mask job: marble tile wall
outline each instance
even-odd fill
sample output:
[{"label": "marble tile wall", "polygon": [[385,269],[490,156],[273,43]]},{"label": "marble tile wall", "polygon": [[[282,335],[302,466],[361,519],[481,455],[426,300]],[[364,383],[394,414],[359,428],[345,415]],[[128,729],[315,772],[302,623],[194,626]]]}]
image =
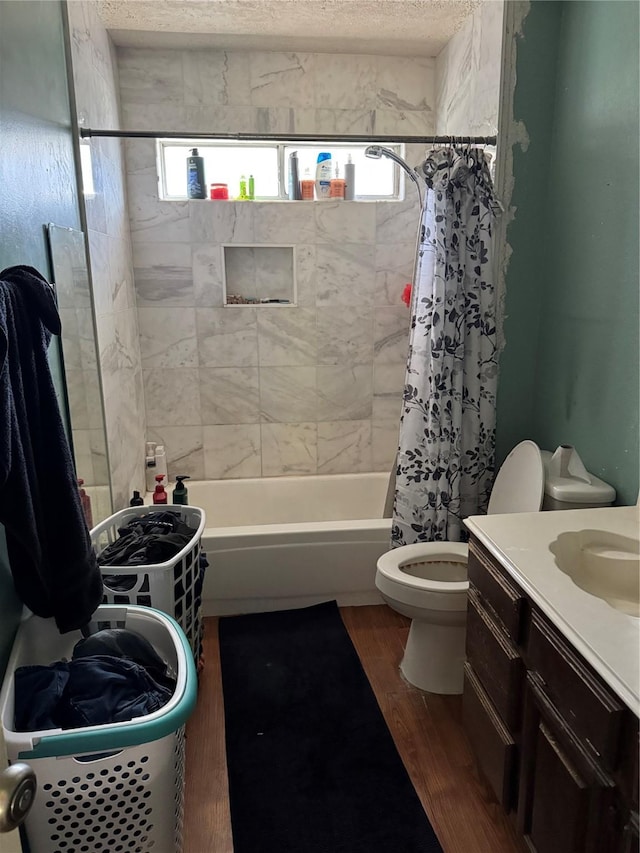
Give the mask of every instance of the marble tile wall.
[{"label": "marble tile wall", "polygon": [[[200,479],[388,471],[395,456],[408,338],[409,314],[400,297],[413,269],[420,206],[413,185],[406,186],[406,200],[393,203],[159,201],[155,142],[131,139],[126,145],[127,180],[148,438],[166,444],[170,476],[180,472]],[[188,132],[243,132],[404,134],[435,133],[435,60],[343,55],[125,49],[117,51],[124,128]],[[297,305],[283,307],[223,306],[221,244],[294,245],[296,250]],[[425,150],[416,146],[407,148],[407,161],[417,165]]]},{"label": "marble tile wall", "polygon": [[496,135],[498,127],[498,118],[502,47],[502,35],[504,4],[503,0],[485,0],[467,20],[438,56],[436,62],[436,97],[437,133],[447,135]]},{"label": "marble tile wall", "polygon": [[[90,248],[90,260],[93,284],[93,307],[95,314],[105,412],[107,442],[114,511],[127,506],[132,489],[140,489],[144,482],[143,454],[146,428],[140,347],[122,145],[117,139],[91,139],[91,146],[95,195],[85,200]],[[80,122],[91,127],[116,128],[120,127],[117,67],[113,45],[91,2],[67,3],[71,40],[74,90]],[[91,453],[91,434],[81,437],[77,452]],[[88,402],[88,416],[94,407]]]}]

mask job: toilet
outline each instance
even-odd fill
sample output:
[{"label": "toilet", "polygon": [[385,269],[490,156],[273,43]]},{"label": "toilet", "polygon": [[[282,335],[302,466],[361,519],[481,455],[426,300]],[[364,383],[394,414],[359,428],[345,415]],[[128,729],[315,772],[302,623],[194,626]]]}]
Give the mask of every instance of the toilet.
[{"label": "toilet", "polygon": [[[465,649],[468,582],[467,567],[468,547],[465,543],[427,542],[401,546],[386,553],[378,559],[375,582],[377,589],[390,607],[412,620],[400,670],[409,683],[425,691],[441,694],[462,693]],[[554,495],[558,478],[550,475],[560,472],[562,480],[573,480],[571,509],[576,505],[593,506],[594,481],[608,488],[609,492],[597,491],[598,505],[609,505],[615,498],[615,490],[586,473],[589,483],[582,476],[574,477],[570,466],[565,461],[562,468],[550,460],[557,460],[563,445],[554,455],[542,453],[534,441],[526,440],[516,446],[506,458],[496,477],[487,510],[488,514],[499,514],[541,511],[545,497],[545,483],[551,482]],[[557,500],[554,508],[564,508]]]}]

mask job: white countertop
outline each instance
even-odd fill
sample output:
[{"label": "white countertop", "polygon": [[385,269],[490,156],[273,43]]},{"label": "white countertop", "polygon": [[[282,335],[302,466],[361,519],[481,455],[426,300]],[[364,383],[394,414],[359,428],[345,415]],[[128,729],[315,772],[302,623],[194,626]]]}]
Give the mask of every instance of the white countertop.
[{"label": "white countertop", "polygon": [[464,521],[469,530],[500,562],[519,585],[619,697],[636,715],[640,716],[640,619],[617,610],[602,599],[580,589],[569,576],[558,568],[549,546],[561,533],[589,529],[604,530],[637,539],[640,534],[640,515],[638,507],[615,507],[610,508],[479,516],[470,517]]}]

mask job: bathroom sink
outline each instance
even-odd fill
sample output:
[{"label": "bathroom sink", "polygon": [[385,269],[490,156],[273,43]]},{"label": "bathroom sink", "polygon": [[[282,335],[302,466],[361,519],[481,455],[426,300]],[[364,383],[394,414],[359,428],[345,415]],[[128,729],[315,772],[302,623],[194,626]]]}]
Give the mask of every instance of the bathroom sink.
[{"label": "bathroom sink", "polygon": [[636,539],[602,530],[588,529],[563,533],[549,546],[559,569],[570,577],[576,585],[585,591],[604,600],[613,607],[635,617],[640,617],[640,542]]}]

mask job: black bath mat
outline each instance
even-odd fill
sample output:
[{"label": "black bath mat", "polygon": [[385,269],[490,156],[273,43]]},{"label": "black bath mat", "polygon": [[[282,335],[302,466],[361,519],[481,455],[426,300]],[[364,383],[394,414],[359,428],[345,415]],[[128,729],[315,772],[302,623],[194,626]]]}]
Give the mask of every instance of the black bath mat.
[{"label": "black bath mat", "polygon": [[234,853],[443,853],[406,772],[334,601],[303,609],[221,618],[219,626]]}]

